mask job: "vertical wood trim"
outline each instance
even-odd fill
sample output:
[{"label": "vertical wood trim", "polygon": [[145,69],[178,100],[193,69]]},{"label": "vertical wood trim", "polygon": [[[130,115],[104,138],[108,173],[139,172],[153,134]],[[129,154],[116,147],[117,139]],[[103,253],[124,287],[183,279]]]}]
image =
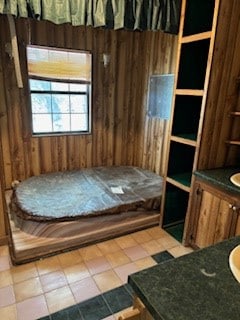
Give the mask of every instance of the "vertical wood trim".
[{"label": "vertical wood trim", "polygon": [[13,16],[8,14],[7,16],[10,30],[11,40],[12,54],[14,59],[14,63],[16,76],[18,87],[19,88],[23,88],[23,83],[21,73],[20,63],[19,58],[18,46],[16,33],[15,24]]}]

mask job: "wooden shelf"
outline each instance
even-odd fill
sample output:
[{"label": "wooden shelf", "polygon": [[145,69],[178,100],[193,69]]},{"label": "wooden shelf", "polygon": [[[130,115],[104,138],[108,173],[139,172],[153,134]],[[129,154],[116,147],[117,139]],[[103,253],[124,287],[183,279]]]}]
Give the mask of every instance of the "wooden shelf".
[{"label": "wooden shelf", "polygon": [[225,142],[230,145],[240,146],[240,141],[238,140],[229,140]]},{"label": "wooden shelf", "polygon": [[234,116],[240,116],[240,111],[232,111],[234,112],[230,112],[229,115]]},{"label": "wooden shelf", "polygon": [[187,43],[191,42],[198,41],[206,39],[210,39],[212,34],[212,32],[210,31],[206,32],[200,33],[199,34],[195,34],[183,37],[181,40],[181,43]]},{"label": "wooden shelf", "polygon": [[187,192],[190,192],[190,188],[191,182],[192,173],[190,172],[183,172],[185,173],[180,173],[172,175],[166,178],[167,182],[168,182],[177,187]]},{"label": "wooden shelf", "polygon": [[175,92],[176,95],[183,95],[198,96],[203,96],[204,92],[204,90],[194,89],[176,89]]},{"label": "wooden shelf", "polygon": [[192,134],[180,134],[182,135],[174,136],[176,135],[171,136],[171,140],[177,142],[181,143],[195,147],[197,143],[196,142],[196,135]]},{"label": "wooden shelf", "polygon": [[187,187],[181,183],[180,183],[177,181],[169,177],[167,177],[166,181],[177,187],[182,190],[187,191],[185,192],[190,192],[190,187]]}]

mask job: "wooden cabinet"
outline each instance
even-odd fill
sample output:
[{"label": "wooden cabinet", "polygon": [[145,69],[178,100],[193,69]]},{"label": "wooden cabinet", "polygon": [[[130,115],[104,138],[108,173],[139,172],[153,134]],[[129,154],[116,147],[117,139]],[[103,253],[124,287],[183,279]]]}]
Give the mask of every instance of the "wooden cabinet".
[{"label": "wooden cabinet", "polygon": [[190,210],[194,219],[192,219],[190,230],[190,239],[189,243],[194,247],[203,248],[229,238],[236,235],[240,235],[240,200],[239,196],[229,194],[222,190],[204,182],[197,180],[195,181],[193,191],[193,197]]},{"label": "wooden cabinet", "polygon": [[140,299],[136,296],[135,295],[133,302],[133,307],[124,312],[122,312],[118,318],[118,320],[154,320],[153,318]]},{"label": "wooden cabinet", "polygon": [[188,206],[188,201],[192,183],[192,172],[196,170],[206,101],[214,44],[219,4],[219,0],[183,0],[179,36],[177,66],[172,111],[168,144],[166,176],[164,178],[163,193],[161,210],[162,226],[167,228],[169,226],[180,223],[184,223]]}]

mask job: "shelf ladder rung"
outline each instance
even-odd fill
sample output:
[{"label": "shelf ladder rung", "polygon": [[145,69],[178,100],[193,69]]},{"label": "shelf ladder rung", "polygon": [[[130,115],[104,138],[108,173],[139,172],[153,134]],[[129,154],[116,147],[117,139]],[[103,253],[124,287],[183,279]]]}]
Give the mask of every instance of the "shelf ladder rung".
[{"label": "shelf ladder rung", "polygon": [[240,140],[230,140],[226,141],[227,144],[232,145],[240,146]]},{"label": "shelf ladder rung", "polygon": [[203,96],[204,92],[204,90],[198,89],[176,89],[175,92],[175,94],[180,95],[184,95],[199,96]]},{"label": "shelf ladder rung", "polygon": [[182,43],[187,43],[197,41],[208,39],[210,39],[212,34],[211,30],[206,32],[200,33],[192,35],[182,37],[181,42]]},{"label": "shelf ladder rung", "polygon": [[172,135],[171,137],[171,141],[173,141],[189,145],[194,147],[198,144],[197,143],[195,140],[187,139],[189,138],[184,138],[180,136],[178,136]]},{"label": "shelf ladder rung", "polygon": [[240,111],[233,111],[229,113],[231,116],[240,116]]}]

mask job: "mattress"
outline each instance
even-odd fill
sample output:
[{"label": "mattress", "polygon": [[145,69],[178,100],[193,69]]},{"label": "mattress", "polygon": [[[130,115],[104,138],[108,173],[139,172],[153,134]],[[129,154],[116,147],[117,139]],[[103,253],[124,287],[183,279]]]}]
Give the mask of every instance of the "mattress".
[{"label": "mattress", "polygon": [[83,218],[94,217],[101,215],[116,214],[123,212],[140,210],[139,211],[159,210],[162,190],[162,177],[150,171],[141,168],[129,166],[112,166],[108,167],[95,167],[81,170],[60,172],[43,174],[31,177],[19,183],[14,190],[10,206],[13,213],[25,220],[42,221],[65,221]]}]

